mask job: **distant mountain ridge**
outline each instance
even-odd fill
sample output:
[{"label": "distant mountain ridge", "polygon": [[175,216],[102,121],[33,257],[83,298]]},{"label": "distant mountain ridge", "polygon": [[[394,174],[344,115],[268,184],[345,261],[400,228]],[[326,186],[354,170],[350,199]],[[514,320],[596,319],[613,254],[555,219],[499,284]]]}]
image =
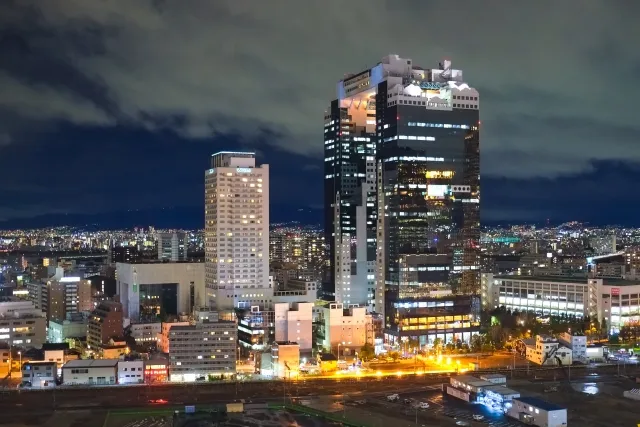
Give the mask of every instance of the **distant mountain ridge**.
[{"label": "distant mountain ridge", "polygon": [[[152,226],[159,228],[199,229],[204,227],[204,208],[200,206],[192,206],[188,207],[179,207],[124,211],[92,214],[49,214],[28,218],[17,218],[4,221],[0,221],[0,230],[17,229],[28,229],[61,226],[69,226],[76,227],[91,226],[97,229],[123,229]],[[302,206],[282,205],[272,205],[270,211],[270,223],[297,221],[304,225],[310,225],[321,224],[323,220],[323,210]]]}]

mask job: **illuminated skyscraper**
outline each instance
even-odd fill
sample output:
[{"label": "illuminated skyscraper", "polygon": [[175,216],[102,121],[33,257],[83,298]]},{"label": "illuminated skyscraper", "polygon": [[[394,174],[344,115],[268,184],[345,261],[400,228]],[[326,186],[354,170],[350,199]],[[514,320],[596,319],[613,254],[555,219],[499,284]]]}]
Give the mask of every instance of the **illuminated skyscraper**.
[{"label": "illuminated skyscraper", "polygon": [[262,305],[273,294],[269,282],[269,165],[257,165],[254,153],[222,152],[213,155],[211,168],[205,172],[205,283],[209,306],[218,310],[230,310],[234,308],[248,308],[252,305]]},{"label": "illuminated skyscraper", "polygon": [[[352,248],[367,248],[367,261],[371,261],[369,244],[375,248],[375,287],[373,308],[384,315],[387,338],[391,341],[400,338],[424,345],[438,338],[448,341],[469,338],[477,329],[479,278],[479,197],[479,92],[463,81],[462,71],[453,69],[449,61],[444,61],[438,68],[428,69],[415,66],[411,60],[390,54],[374,67],[342,80],[338,85],[338,98],[332,105],[331,114],[325,115],[325,186],[340,196],[341,203],[327,204],[331,193],[325,189],[325,210],[341,210],[326,225],[328,231],[333,229],[331,255],[334,268],[339,262],[340,253],[346,256],[347,245],[339,237],[347,231],[356,244],[352,245],[351,266],[360,265],[361,259]],[[355,202],[368,208],[375,206],[375,212],[365,215],[366,238],[354,238],[358,226],[357,215],[342,215],[343,206],[353,210],[353,194],[358,187],[363,188],[372,181],[376,188],[367,190],[368,197]],[[354,133],[342,123],[364,115],[365,131]],[[368,155],[375,156],[375,179],[370,181]],[[369,138],[374,147],[364,141],[364,154],[358,152],[356,137]],[[334,277],[337,295],[342,278]],[[346,158],[355,160],[345,164]]]}]

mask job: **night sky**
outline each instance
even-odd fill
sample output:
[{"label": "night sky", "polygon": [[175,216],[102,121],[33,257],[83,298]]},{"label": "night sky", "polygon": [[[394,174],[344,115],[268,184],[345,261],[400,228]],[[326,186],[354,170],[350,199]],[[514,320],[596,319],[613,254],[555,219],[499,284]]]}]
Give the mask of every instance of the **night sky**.
[{"label": "night sky", "polygon": [[[133,227],[124,210],[159,212],[156,220],[176,226],[203,226],[203,177],[212,153],[222,150],[256,150],[259,162],[271,164],[271,222],[299,217],[303,220],[321,220],[323,176],[323,113],[335,95],[336,82],[346,74],[371,67],[387,54],[396,53],[423,67],[434,67],[446,57],[481,94],[482,222],[560,222],[569,220],[640,225],[638,187],[640,183],[640,26],[640,2],[627,0],[499,1],[352,0],[348,1],[252,0],[3,0],[0,4],[0,226],[41,224],[64,213],[70,219],[111,216],[112,222]],[[169,221],[162,212],[175,212]]]}]

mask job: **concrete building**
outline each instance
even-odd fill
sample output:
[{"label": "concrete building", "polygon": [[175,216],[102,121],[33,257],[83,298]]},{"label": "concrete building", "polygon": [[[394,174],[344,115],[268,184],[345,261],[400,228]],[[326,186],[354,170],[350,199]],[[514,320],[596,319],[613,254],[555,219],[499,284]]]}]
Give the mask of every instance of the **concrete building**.
[{"label": "concrete building", "polygon": [[55,387],[58,373],[58,363],[50,361],[31,361],[24,363],[21,369],[22,373],[22,379],[21,386],[24,387],[39,389]]},{"label": "concrete building", "polygon": [[0,342],[6,342],[8,345],[31,348],[40,348],[46,340],[46,319],[41,310],[35,308],[33,302],[20,300],[14,297],[5,297],[0,299]]},{"label": "concrete building", "polygon": [[544,427],[567,427],[567,409],[555,404],[533,397],[517,397],[512,400],[512,405],[508,409],[506,414],[511,417],[529,425]]},{"label": "concrete building", "polygon": [[332,352],[340,347],[340,353],[343,354],[351,350],[358,351],[366,342],[373,345],[374,339],[372,318],[365,307],[348,307],[338,303],[332,303],[327,307],[323,307],[321,311],[324,328],[324,333],[323,348],[330,350]]},{"label": "concrete building", "polygon": [[255,153],[221,152],[213,155],[211,161],[211,168],[205,172],[205,231],[206,283],[208,306],[219,310],[229,310],[235,308],[248,308],[258,302],[268,300],[272,290],[269,279],[269,165],[256,166]]},{"label": "concrete building", "polygon": [[66,385],[113,385],[117,383],[118,375],[117,376],[119,359],[88,359],[84,360],[73,360],[66,363],[62,368],[62,382]]},{"label": "concrete building", "polygon": [[162,331],[162,322],[153,322],[151,323],[131,323],[129,327],[131,337],[135,339],[136,344],[149,344],[158,342],[158,337]]},{"label": "concrete building", "polygon": [[161,331],[158,337],[158,351],[169,354],[170,350],[170,339],[169,341],[170,329],[174,326],[188,326],[191,324],[185,321],[183,322],[162,322],[161,327]]},{"label": "concrete building", "polygon": [[572,364],[572,350],[560,344],[557,339],[547,335],[537,335],[534,345],[527,345],[526,354],[527,360],[538,365],[558,365],[567,366]]},{"label": "concrete building", "polygon": [[62,268],[57,268],[57,272],[55,276],[49,279],[46,284],[48,287],[48,307],[47,314],[49,320],[56,320],[58,321],[66,319],[68,314],[83,312],[90,312],[93,308],[92,294],[90,282],[80,277],[64,277]]},{"label": "concrete building", "polygon": [[108,345],[110,340],[123,336],[123,319],[122,306],[119,302],[109,301],[103,301],[92,313],[88,321],[87,336],[87,344],[90,349],[98,352],[106,345]]},{"label": "concrete building", "polygon": [[174,262],[168,263],[155,262],[155,263],[116,263],[117,279],[117,287],[126,317],[134,321],[154,321],[161,315],[172,315],[176,316],[182,313],[190,313],[194,306],[203,306],[205,301],[204,279],[205,263]]},{"label": "concrete building", "polygon": [[249,311],[245,312],[242,316],[238,317],[238,342],[245,356],[251,351],[263,351],[269,349],[271,345],[275,340],[275,312],[271,310],[263,310],[258,306],[252,306]]},{"label": "concrete building", "polygon": [[51,268],[54,274],[45,281],[41,282],[33,282],[28,285],[29,299],[34,302],[35,307],[43,311],[46,315],[48,320],[60,321],[66,319],[68,315],[83,312],[90,312],[93,308],[92,291],[91,282],[78,276],[65,276],[65,270],[61,267]]},{"label": "concrete building", "polygon": [[129,361],[125,360],[120,360],[117,365],[118,379],[118,384],[136,384],[145,382],[145,369],[143,360],[133,360]]},{"label": "concrete building", "polygon": [[275,340],[278,342],[296,342],[301,352],[307,352],[313,350],[313,303],[295,303],[291,304],[285,303],[278,303],[274,305],[275,319]]},{"label": "concrete building", "polygon": [[526,311],[533,311],[541,315],[565,315],[589,316],[608,326],[610,335],[619,333],[622,326],[628,323],[640,322],[640,280],[632,276],[624,276],[627,278],[538,276],[494,276],[493,281],[488,282],[487,293],[491,308],[503,306],[511,310]]},{"label": "concrete building", "polygon": [[584,334],[580,334],[560,333],[557,338],[560,344],[565,347],[570,349],[572,353],[572,361],[575,362],[588,363],[589,359],[587,355],[587,338]]},{"label": "concrete building", "polygon": [[158,240],[157,244],[158,248],[158,259],[166,261],[185,261],[187,257],[188,241],[187,234],[183,232],[175,232],[171,233],[158,233]]},{"label": "concrete building", "polygon": [[277,342],[272,345],[271,350],[271,357],[272,361],[271,365],[273,370],[273,376],[276,377],[289,379],[297,377],[300,365],[300,348],[298,344],[294,342],[288,342]]},{"label": "concrete building", "polygon": [[170,381],[175,382],[188,382],[195,381],[199,378],[211,376],[230,376],[236,374],[236,355],[237,327],[235,322],[219,321],[212,317],[207,321],[198,322],[192,325],[184,326],[172,326],[169,333]]},{"label": "concrete building", "polygon": [[59,321],[51,320],[48,322],[47,337],[47,341],[51,343],[63,343],[70,339],[82,339],[87,336],[88,316],[80,313],[71,317],[66,320]]}]

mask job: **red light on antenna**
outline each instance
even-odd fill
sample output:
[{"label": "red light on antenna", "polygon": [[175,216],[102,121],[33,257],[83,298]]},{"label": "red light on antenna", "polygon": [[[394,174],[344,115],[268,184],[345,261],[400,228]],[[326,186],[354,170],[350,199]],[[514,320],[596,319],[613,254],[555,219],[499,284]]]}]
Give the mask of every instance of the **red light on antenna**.
[{"label": "red light on antenna", "polygon": [[478,121],[478,125],[482,124],[481,123],[481,121]]},{"label": "red light on antenna", "polygon": [[398,121],[400,118],[398,114],[397,119]]}]

